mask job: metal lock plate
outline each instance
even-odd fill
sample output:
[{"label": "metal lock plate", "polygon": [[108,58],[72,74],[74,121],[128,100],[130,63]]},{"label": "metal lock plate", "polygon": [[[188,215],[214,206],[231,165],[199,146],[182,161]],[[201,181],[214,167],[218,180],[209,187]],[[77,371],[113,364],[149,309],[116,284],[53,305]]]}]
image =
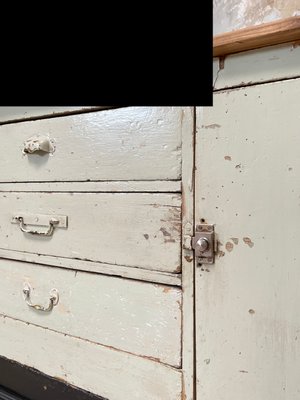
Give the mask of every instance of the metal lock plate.
[{"label": "metal lock plate", "polygon": [[196,230],[195,235],[192,240],[192,246],[195,251],[195,256],[198,264],[213,264],[215,256],[215,240],[214,225],[205,224],[201,224],[196,226]]}]

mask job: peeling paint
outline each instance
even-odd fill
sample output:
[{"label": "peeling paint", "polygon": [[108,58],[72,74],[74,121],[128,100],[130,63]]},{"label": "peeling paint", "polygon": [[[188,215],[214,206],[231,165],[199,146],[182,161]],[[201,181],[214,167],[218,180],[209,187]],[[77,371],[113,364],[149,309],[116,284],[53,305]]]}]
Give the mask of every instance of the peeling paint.
[{"label": "peeling paint", "polygon": [[213,124],[207,125],[202,125],[202,128],[208,129],[212,129],[219,128],[222,126],[216,123]]},{"label": "peeling paint", "polygon": [[243,240],[245,244],[247,244],[251,249],[254,245],[254,244],[250,238],[248,237],[244,237]]},{"label": "peeling paint", "polygon": [[161,227],[160,230],[163,234],[165,236],[171,236],[171,234],[163,227]]},{"label": "peeling paint", "polygon": [[225,246],[226,250],[229,252],[231,252],[232,251],[234,246],[231,242],[227,242]]}]

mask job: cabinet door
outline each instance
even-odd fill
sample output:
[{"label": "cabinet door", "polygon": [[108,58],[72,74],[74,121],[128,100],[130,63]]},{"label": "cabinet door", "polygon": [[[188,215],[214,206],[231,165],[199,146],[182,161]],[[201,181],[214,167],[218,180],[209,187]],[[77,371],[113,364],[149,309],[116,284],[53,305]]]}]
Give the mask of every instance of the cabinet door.
[{"label": "cabinet door", "polygon": [[215,226],[219,244],[215,264],[210,266],[204,265],[196,267],[196,346],[197,368],[197,399],[206,400],[271,400],[298,399],[300,394],[300,177],[300,78],[218,92],[214,98],[214,108],[197,108],[195,208],[196,225],[202,219]]}]

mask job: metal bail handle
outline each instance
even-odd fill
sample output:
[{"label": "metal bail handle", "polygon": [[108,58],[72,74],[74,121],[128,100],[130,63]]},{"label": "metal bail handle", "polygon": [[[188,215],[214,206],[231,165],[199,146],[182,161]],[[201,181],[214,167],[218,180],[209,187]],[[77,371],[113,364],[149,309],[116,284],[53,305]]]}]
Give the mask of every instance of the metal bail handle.
[{"label": "metal bail handle", "polygon": [[31,288],[29,284],[27,282],[24,286],[23,291],[25,301],[28,306],[38,311],[48,312],[52,311],[53,307],[57,305],[59,301],[59,294],[57,290],[58,289],[52,289],[50,292],[50,296],[49,303],[48,307],[44,307],[40,305],[32,303],[30,297]]},{"label": "metal bail handle", "polygon": [[20,222],[19,226],[22,232],[34,235],[47,236],[52,236],[55,228],[59,223],[59,222],[57,219],[53,218],[51,218],[49,222],[49,226],[47,230],[45,231],[40,231],[29,229],[28,229],[26,223],[25,225],[23,217],[19,216],[18,216],[14,218]]}]

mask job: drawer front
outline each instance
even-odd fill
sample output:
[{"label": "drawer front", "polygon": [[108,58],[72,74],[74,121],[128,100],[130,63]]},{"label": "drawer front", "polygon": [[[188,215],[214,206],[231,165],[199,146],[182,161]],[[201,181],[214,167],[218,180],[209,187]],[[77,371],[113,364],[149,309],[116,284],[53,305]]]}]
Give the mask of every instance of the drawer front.
[{"label": "drawer front", "polygon": [[[181,235],[181,196],[169,194],[121,193],[18,193],[0,193],[0,247],[4,249],[22,251],[66,258],[84,259],[103,263],[130,266],[153,270],[171,272],[179,272],[181,267],[180,253]],[[32,223],[32,218],[27,220],[26,213],[40,218],[40,223],[47,225],[52,216],[68,216],[68,228],[62,228],[58,227],[54,229],[52,236],[44,237],[22,232],[18,223],[11,223],[13,216],[24,215],[24,222],[28,229],[33,230],[48,231],[46,226],[27,225]]]},{"label": "drawer front", "polygon": [[48,375],[101,396],[106,399],[113,400],[180,400],[186,397],[182,388],[182,374],[180,370],[154,361],[119,351],[76,338],[65,335],[6,317],[0,316],[0,329],[1,333],[0,348],[0,354],[7,358],[32,367]]},{"label": "drawer front", "polygon": [[[0,182],[87,181],[112,180],[151,180],[180,179],[181,173],[181,128],[184,108],[158,107],[128,107],[63,117],[39,120],[0,126],[1,147],[4,155],[0,160]],[[23,153],[25,141],[36,136],[47,137],[54,141],[55,150],[47,148],[46,143],[40,144],[43,151],[31,153]],[[29,141],[27,145],[27,150],[33,151],[33,142]]]},{"label": "drawer front", "polygon": [[[79,272],[27,263],[1,259],[0,264],[0,279],[1,283],[0,300],[0,314],[73,336],[89,340],[93,342],[141,356],[150,357],[158,361],[179,367],[181,362],[181,289],[153,284],[83,272]],[[26,304],[23,289],[24,285],[30,285],[30,302],[46,307],[49,305],[50,291],[55,288],[58,292],[59,298],[58,304],[49,312],[34,310]]]}]

